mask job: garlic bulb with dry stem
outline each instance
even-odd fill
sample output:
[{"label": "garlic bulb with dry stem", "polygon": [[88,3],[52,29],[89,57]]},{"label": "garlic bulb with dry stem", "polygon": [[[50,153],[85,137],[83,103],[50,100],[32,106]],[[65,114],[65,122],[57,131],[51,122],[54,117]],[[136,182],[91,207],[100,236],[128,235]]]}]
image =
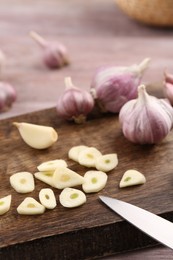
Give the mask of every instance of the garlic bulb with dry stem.
[{"label": "garlic bulb with dry stem", "polygon": [[134,143],[145,144],[152,144],[160,142],[164,138],[165,138],[170,131],[173,125],[173,109],[168,100],[166,99],[159,99],[155,97],[148,94],[144,85],[138,86],[138,98],[127,102],[120,110],[119,117],[122,128],[123,133],[126,138],[130,141]]},{"label": "garlic bulb with dry stem", "polygon": [[3,112],[7,110],[12,106],[13,102],[15,102],[17,96],[16,91],[13,86],[8,83],[4,82],[0,82],[0,112]]},{"label": "garlic bulb with dry stem", "polygon": [[69,64],[69,59],[66,47],[62,44],[58,42],[53,42],[47,41],[42,37],[40,35],[33,31],[31,31],[30,34],[31,37],[42,47],[43,51],[43,60],[46,66],[50,68],[51,69],[61,68],[62,67]]},{"label": "garlic bulb with dry stem", "polygon": [[166,72],[165,71],[164,76],[163,91],[166,98],[168,98],[171,104],[173,105],[173,74],[170,74]]},{"label": "garlic bulb with dry stem", "polygon": [[77,123],[83,123],[86,119],[87,115],[91,112],[94,106],[94,101],[91,95],[88,91],[75,87],[72,82],[70,77],[65,77],[65,82],[66,88],[63,94],[59,97],[56,108],[57,112],[57,113],[61,118],[69,120],[73,120]]},{"label": "garlic bulb with dry stem", "polygon": [[103,112],[109,111],[115,113],[119,112],[122,106],[128,101],[137,97],[137,88],[139,85],[144,72],[148,66],[150,59],[146,58],[138,65],[134,65],[127,67],[114,67],[116,66],[108,67],[104,67],[99,69],[93,79],[91,85],[91,92],[96,100],[98,105]]}]

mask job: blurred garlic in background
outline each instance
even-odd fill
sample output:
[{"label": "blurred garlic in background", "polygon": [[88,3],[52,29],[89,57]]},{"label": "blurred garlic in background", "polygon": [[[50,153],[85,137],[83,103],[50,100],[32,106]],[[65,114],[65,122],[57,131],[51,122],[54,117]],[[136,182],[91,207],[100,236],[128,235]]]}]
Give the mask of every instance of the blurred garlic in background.
[{"label": "blurred garlic in background", "polygon": [[163,90],[165,97],[168,98],[172,106],[173,104],[173,74],[172,74],[165,72],[164,73],[164,77]]},{"label": "blurred garlic in background", "polygon": [[31,30],[30,35],[34,40],[36,42],[37,42],[42,49],[43,51],[43,61],[46,66],[51,69],[55,69],[60,68],[69,64],[70,63],[69,58],[66,47],[62,44],[58,42],[47,41],[47,40],[37,33]]}]

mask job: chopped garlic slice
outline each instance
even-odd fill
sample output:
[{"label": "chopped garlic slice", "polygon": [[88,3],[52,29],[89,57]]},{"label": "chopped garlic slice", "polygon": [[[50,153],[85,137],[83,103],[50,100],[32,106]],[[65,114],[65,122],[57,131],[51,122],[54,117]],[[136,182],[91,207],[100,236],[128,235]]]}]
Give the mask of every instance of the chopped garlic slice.
[{"label": "chopped garlic slice", "polygon": [[80,164],[87,167],[95,167],[95,164],[96,158],[102,155],[101,152],[94,147],[89,147],[85,149],[79,153],[79,157],[78,158],[79,164]]},{"label": "chopped garlic slice", "polygon": [[55,159],[57,160],[53,160],[41,163],[38,167],[37,165],[37,168],[40,172],[45,171],[53,171],[58,167],[67,167],[67,162],[66,164],[65,160],[59,159]]},{"label": "chopped garlic slice", "polygon": [[64,188],[59,197],[59,200],[62,206],[69,208],[77,207],[85,203],[86,201],[86,195],[81,191],[77,189],[71,188]]},{"label": "chopped garlic slice", "polygon": [[28,198],[25,198],[21,204],[17,207],[17,211],[19,214],[26,215],[30,215],[43,214],[45,210],[45,207],[34,199],[35,198],[30,197],[26,197]]},{"label": "chopped garlic slice", "polygon": [[84,182],[84,177],[83,177],[75,172],[69,169],[69,168],[64,167],[60,167],[56,169],[53,175],[53,185],[54,187],[59,189],[63,189],[67,187],[72,187],[83,184]]},{"label": "chopped garlic slice", "polygon": [[104,188],[107,182],[107,174],[101,171],[96,171],[92,170],[94,171],[87,171],[84,176],[84,181],[85,179],[84,185],[83,183],[82,187],[84,191],[84,192],[89,193],[98,192]]},{"label": "chopped garlic slice", "polygon": [[107,154],[96,158],[96,163],[95,161],[96,169],[104,172],[112,171],[110,170],[114,169],[118,164],[118,161],[117,154]]},{"label": "chopped garlic slice", "polygon": [[68,157],[73,160],[77,162],[78,162],[79,155],[81,151],[86,150],[84,149],[88,148],[88,146],[80,145],[79,146],[75,146],[70,149],[68,153]]},{"label": "chopped garlic slice", "polygon": [[6,196],[0,199],[0,215],[2,215],[6,213],[8,211],[9,211],[11,204],[11,200],[12,196],[11,195],[7,195],[9,196]]},{"label": "chopped garlic slice", "polygon": [[53,177],[54,171],[45,171],[43,172],[38,172],[34,173],[35,178],[53,187]]},{"label": "chopped garlic slice", "polygon": [[43,188],[45,189],[41,189],[39,193],[39,199],[42,205],[46,207],[44,208],[50,209],[54,209],[56,206],[57,205],[55,196],[53,191],[51,190],[53,189],[47,188]]},{"label": "chopped garlic slice", "polygon": [[136,185],[143,184],[146,182],[146,179],[144,175],[138,171],[136,170],[127,170],[124,174],[121,180],[119,185],[121,189],[122,188],[124,187]]},{"label": "chopped garlic slice", "polygon": [[33,175],[29,172],[20,172],[16,173],[11,176],[10,177],[10,183],[13,188],[19,193],[27,193],[33,191],[35,187]]}]

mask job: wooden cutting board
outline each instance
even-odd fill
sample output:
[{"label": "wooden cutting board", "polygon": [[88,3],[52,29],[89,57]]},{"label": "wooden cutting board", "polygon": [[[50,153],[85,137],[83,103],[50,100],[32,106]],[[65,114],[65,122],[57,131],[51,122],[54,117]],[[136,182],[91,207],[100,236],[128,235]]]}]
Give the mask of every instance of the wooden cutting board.
[{"label": "wooden cutting board", "polygon": [[[0,128],[0,142],[1,146],[0,161],[0,198],[12,193],[12,205],[10,211],[0,217],[0,257],[3,259],[32,259],[87,259],[99,257],[134,249],[154,245],[157,243],[114,213],[101,203],[98,197],[100,195],[106,195],[126,201],[134,204],[173,221],[173,131],[158,145],[135,145],[126,140],[122,134],[117,116],[108,114],[102,116],[98,115],[92,115],[84,125],[79,125],[61,120],[57,117],[55,108],[32,113],[1,121]],[[32,173],[36,172],[39,164],[45,161],[62,158],[67,161],[69,168],[84,176],[87,169],[70,160],[67,155],[70,148],[76,145],[82,145],[93,146],[99,149],[103,154],[110,153],[118,153],[119,165],[108,174],[108,182],[105,188],[97,194],[87,194],[87,203],[80,207],[71,209],[65,208],[59,204],[58,198],[61,191],[57,189],[54,189],[57,200],[57,207],[53,210],[47,210],[43,215],[35,216],[22,216],[17,213],[16,208],[27,195],[37,199],[40,189],[49,186],[35,179],[36,188],[32,193],[26,194],[19,194],[13,190],[9,182],[9,177],[16,172],[21,171],[28,171]],[[59,139],[51,148],[44,150],[35,150],[26,145],[21,138],[17,129],[12,124],[13,121],[22,122],[27,122],[51,126],[55,128],[59,135]],[[146,176],[147,182],[143,185],[121,189],[119,187],[120,180],[124,172],[129,169],[135,169],[140,171]]]}]

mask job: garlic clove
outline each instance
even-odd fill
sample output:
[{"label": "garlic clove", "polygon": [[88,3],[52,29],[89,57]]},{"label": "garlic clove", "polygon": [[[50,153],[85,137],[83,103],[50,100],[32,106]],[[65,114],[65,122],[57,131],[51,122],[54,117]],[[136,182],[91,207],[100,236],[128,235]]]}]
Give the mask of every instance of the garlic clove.
[{"label": "garlic clove", "polygon": [[171,129],[173,124],[173,109],[170,104],[168,100],[163,99],[159,99],[155,97],[148,94],[144,85],[138,86],[138,98],[127,102],[121,109],[119,114],[119,118],[123,133],[126,138],[130,141],[134,143],[145,144],[152,144],[160,142],[167,136]]},{"label": "garlic clove", "polygon": [[143,184],[146,182],[146,179],[144,175],[138,171],[134,170],[127,170],[124,174],[121,180],[119,185],[121,189],[122,188],[124,187],[136,185]]},{"label": "garlic clove", "polygon": [[29,172],[20,172],[16,173],[10,176],[10,183],[13,188],[19,193],[26,193],[31,192],[33,191],[35,187],[33,175]]},{"label": "garlic clove", "polygon": [[59,189],[63,189],[67,187],[72,187],[80,185],[84,183],[84,178],[80,175],[73,171],[65,167],[60,167],[56,169],[53,175],[53,183],[54,187]]},{"label": "garlic clove", "polygon": [[98,192],[104,188],[107,182],[108,176],[107,178],[107,174],[101,171],[87,171],[84,176],[84,181],[85,179],[84,185],[83,183],[82,187],[85,193],[91,193]]},{"label": "garlic clove", "polygon": [[168,98],[169,102],[170,100],[171,105],[173,105],[173,75],[166,72],[165,71],[164,76],[163,91],[166,98]]},{"label": "garlic clove", "polygon": [[127,67],[117,67],[113,66],[100,68],[96,73],[92,81],[91,86],[91,92],[96,101],[97,104],[103,113],[109,111],[109,112],[118,113],[123,105],[128,101],[133,99],[137,97],[137,89],[141,81],[144,72],[149,65],[150,59],[146,58],[138,65],[134,65]]},{"label": "garlic clove", "polygon": [[79,153],[79,157],[78,158],[79,164],[80,164],[87,167],[95,167],[96,161],[96,159],[102,155],[101,152],[94,147],[89,147],[85,149]]},{"label": "garlic clove", "polygon": [[58,135],[56,131],[52,127],[39,125],[27,123],[24,122],[20,123],[14,122],[13,124],[17,127],[21,136],[25,143],[32,147],[32,148],[39,149],[45,149],[51,146],[57,141],[58,137]]},{"label": "garlic clove", "polygon": [[89,147],[84,145],[78,145],[80,146],[75,146],[70,149],[68,153],[68,157],[73,160],[77,162],[78,162],[78,158],[81,151],[85,150],[85,149]]},{"label": "garlic clove", "polygon": [[53,182],[53,177],[54,171],[45,171],[43,172],[38,172],[34,173],[35,178],[53,187],[54,187]]},{"label": "garlic clove", "polygon": [[86,195],[80,190],[72,188],[68,188],[68,187],[64,189],[63,190],[60,194],[59,199],[59,200],[62,206],[69,208],[77,207],[80,206],[86,202]]},{"label": "garlic clove", "polygon": [[11,204],[11,200],[12,196],[11,195],[7,195],[9,196],[6,196],[0,199],[0,215],[2,215],[9,211]]},{"label": "garlic clove", "polygon": [[43,188],[45,189],[41,189],[39,193],[39,199],[41,203],[45,208],[50,209],[54,209],[56,206],[57,205],[55,196],[53,191],[49,188]]},{"label": "garlic clove", "polygon": [[113,169],[118,165],[118,159],[117,154],[105,154],[107,155],[98,156],[100,157],[96,158],[95,165],[97,170],[105,172],[111,171]]},{"label": "garlic clove", "polygon": [[48,161],[43,163],[38,166],[37,165],[37,169],[41,172],[42,171],[48,171],[48,172],[50,171],[54,171],[56,168],[61,167],[67,167],[67,165],[66,161],[61,159],[56,159],[58,160],[54,160]]},{"label": "garlic clove", "polygon": [[45,210],[45,207],[34,199],[35,198],[30,197],[26,197],[28,198],[25,198],[21,204],[17,207],[17,210],[18,214],[27,215],[32,215],[43,214]]},{"label": "garlic clove", "polygon": [[69,64],[70,63],[69,58],[69,56],[66,48],[63,44],[56,42],[51,42],[47,41],[41,36],[37,33],[31,30],[30,35],[43,49],[43,60],[46,66],[51,69],[61,68],[62,67]]},{"label": "garlic clove", "polygon": [[90,93],[84,89],[80,89],[74,86],[70,77],[65,77],[65,82],[66,88],[62,95],[59,97],[56,108],[58,116],[66,120],[73,120],[77,123],[80,124],[85,122],[88,114],[91,112],[94,106],[94,101]]}]

